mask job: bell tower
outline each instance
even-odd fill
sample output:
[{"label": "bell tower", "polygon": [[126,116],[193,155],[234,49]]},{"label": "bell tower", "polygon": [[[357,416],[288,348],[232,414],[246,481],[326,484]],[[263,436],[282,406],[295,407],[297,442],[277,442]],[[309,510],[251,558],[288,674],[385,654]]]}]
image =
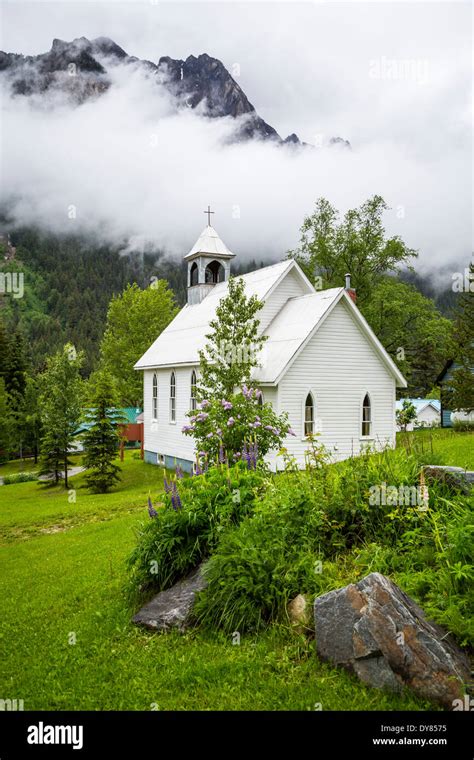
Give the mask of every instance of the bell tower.
[{"label": "bell tower", "polygon": [[199,304],[218,283],[228,280],[230,275],[231,261],[235,256],[226,246],[210,223],[210,217],[213,212],[208,205],[208,210],[204,212],[208,217],[208,223],[193,247],[184,258],[187,263],[187,283],[188,305]]}]

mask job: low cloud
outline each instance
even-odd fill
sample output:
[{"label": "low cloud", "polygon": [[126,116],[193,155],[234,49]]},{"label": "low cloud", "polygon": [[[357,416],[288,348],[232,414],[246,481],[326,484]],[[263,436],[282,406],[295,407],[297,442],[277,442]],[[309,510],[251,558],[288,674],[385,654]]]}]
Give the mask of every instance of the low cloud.
[{"label": "low cloud", "polygon": [[438,153],[407,150],[405,141],[379,137],[353,146],[352,150],[328,146],[326,137],[321,148],[293,150],[265,142],[231,143],[236,129],[235,119],[208,119],[199,110],[177,109],[167,90],[138,67],[119,65],[107,70],[113,84],[106,93],[77,107],[44,94],[39,100],[3,95],[2,140],[3,203],[7,203],[17,224],[37,224],[59,232],[88,231],[115,245],[138,247],[150,243],[177,258],[188,252],[206,222],[202,211],[210,204],[215,212],[213,223],[226,243],[240,258],[277,259],[297,245],[301,223],[319,196],[326,196],[342,213],[376,193],[383,196],[392,209],[385,218],[388,232],[400,235],[409,246],[420,250],[419,270],[428,272],[436,266],[458,266],[470,258],[471,223],[470,173],[466,165],[466,146],[463,140]]}]

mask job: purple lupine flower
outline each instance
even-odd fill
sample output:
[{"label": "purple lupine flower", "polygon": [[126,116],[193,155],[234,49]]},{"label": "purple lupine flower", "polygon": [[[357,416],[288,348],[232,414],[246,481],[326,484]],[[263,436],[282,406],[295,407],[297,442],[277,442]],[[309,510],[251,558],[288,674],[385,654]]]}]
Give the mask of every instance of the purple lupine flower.
[{"label": "purple lupine flower", "polygon": [[171,497],[172,505],[175,510],[182,508],[182,505],[180,497],[177,488],[176,481],[172,481],[172,486]]},{"label": "purple lupine flower", "polygon": [[230,417],[227,423],[227,426],[230,427],[234,425],[235,423],[235,421],[233,417]]},{"label": "purple lupine flower", "polygon": [[171,485],[168,481],[166,477],[166,472],[163,477],[165,493],[170,493],[171,491]]},{"label": "purple lupine flower", "polygon": [[182,479],[183,477],[183,473],[182,469],[180,465],[177,465],[175,469],[176,476],[178,479]]},{"label": "purple lupine flower", "polygon": [[218,459],[220,464],[222,464],[226,462],[226,459],[223,444],[222,446],[222,442],[219,447]]},{"label": "purple lupine flower", "polygon": [[150,518],[156,517],[158,513],[157,512],[154,508],[151,499],[149,495],[148,498],[148,511]]},{"label": "purple lupine flower", "polygon": [[236,460],[240,458],[241,457],[241,453],[239,452],[235,452],[233,455],[233,459]]},{"label": "purple lupine flower", "polygon": [[194,474],[197,476],[202,474],[203,472],[203,471],[199,463],[199,461],[197,461],[194,470]]}]

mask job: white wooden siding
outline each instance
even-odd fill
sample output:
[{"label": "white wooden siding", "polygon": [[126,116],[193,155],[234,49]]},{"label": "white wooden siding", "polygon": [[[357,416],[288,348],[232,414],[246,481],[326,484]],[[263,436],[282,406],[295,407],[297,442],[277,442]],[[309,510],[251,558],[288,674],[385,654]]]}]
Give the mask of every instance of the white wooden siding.
[{"label": "white wooden siding", "polygon": [[271,294],[260,311],[257,315],[260,322],[260,332],[264,332],[270,323],[280,310],[289,298],[305,295],[308,291],[300,277],[292,270],[286,276],[275,289]]},{"label": "white wooden siding", "polygon": [[[171,369],[145,370],[144,375],[144,446],[145,450],[173,457],[194,460],[194,442],[192,438],[184,435],[181,431],[183,426],[189,422],[188,418],[185,416],[190,407],[190,388],[192,367],[175,368],[176,388],[176,423],[170,423],[170,383]],[[158,378],[158,419],[155,423],[152,418],[152,383],[154,371]]]},{"label": "white wooden siding", "polygon": [[380,447],[387,444],[393,446],[395,441],[395,381],[352,317],[346,305],[340,301],[316,333],[303,349],[281,381],[278,391],[278,411],[287,411],[296,437],[289,436],[285,443],[289,451],[302,465],[308,444],[304,439],[303,420],[304,401],[309,390],[314,394],[316,419],[321,421],[322,433],[319,439],[330,451],[334,459],[342,459],[358,453],[366,442],[361,435],[361,414],[362,402],[366,392],[370,395],[372,407],[372,443]]}]

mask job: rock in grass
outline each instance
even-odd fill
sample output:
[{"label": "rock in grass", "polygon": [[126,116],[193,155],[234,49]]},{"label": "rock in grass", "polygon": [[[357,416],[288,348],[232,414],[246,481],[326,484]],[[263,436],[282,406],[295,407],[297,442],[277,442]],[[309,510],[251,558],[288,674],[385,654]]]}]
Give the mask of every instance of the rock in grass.
[{"label": "rock in grass", "polygon": [[159,593],[133,617],[132,622],[155,631],[168,631],[172,629],[183,631],[189,626],[193,606],[196,593],[204,588],[206,584],[202,574],[202,566],[199,566],[185,578],[170,588]]},{"label": "rock in grass", "polygon": [[474,472],[465,470],[461,467],[447,466],[430,465],[423,468],[427,480],[442,482],[455,491],[460,491],[464,494],[469,495],[474,485]]},{"label": "rock in grass", "polygon": [[371,686],[399,691],[403,686],[410,687],[420,697],[439,703],[449,709],[453,709],[453,701],[463,697],[470,679],[469,663],[462,652],[439,626],[427,621],[421,608],[394,583],[380,573],[371,573],[359,582],[320,596],[315,600],[314,609],[316,642],[317,652],[321,658],[356,673],[361,680]]},{"label": "rock in grass", "polygon": [[304,595],[299,594],[287,604],[287,609],[288,617],[292,625],[299,634],[309,630],[310,624],[310,608]]}]

